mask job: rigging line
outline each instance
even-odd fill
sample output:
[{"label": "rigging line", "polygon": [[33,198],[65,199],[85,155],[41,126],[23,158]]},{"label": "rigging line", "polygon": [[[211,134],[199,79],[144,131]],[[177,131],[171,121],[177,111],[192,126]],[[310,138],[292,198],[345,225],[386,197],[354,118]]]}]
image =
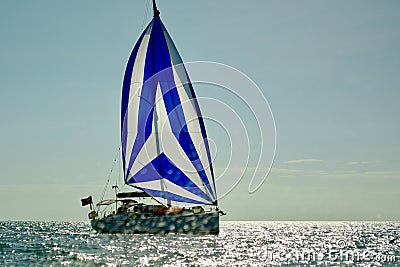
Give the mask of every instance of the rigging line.
[{"label": "rigging line", "polygon": [[142,24],[142,28],[144,28],[148,15],[149,12],[150,0],[147,0],[146,4],[145,11]]},{"label": "rigging line", "polygon": [[[120,150],[118,148],[117,154],[114,159],[110,172],[109,172],[107,181],[102,193],[100,200],[101,202],[104,198],[104,196],[107,188],[110,181],[111,175],[112,173],[117,160],[118,155],[119,155]],[[100,205],[98,209],[99,211],[100,207]]]},{"label": "rigging line", "polygon": [[118,151],[118,168],[117,166],[118,170],[118,176],[116,177],[116,181],[115,185],[117,186],[118,185],[118,181],[121,177],[121,166],[122,168],[121,163],[121,149],[119,146]]}]

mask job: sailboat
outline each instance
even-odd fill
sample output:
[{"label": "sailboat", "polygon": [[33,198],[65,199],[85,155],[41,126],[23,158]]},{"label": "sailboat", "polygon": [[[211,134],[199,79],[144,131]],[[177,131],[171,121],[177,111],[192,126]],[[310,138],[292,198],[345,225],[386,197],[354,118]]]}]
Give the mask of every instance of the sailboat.
[{"label": "sailboat", "polygon": [[[101,233],[128,233],[139,234],[174,233],[219,234],[219,217],[224,214],[218,207],[217,194],[213,168],[205,125],[194,90],[182,60],[170,36],[160,18],[160,13],[154,0],[153,1],[153,18],[141,35],[135,45],[127,63],[122,86],[121,117],[121,155],[124,183],[136,190],[129,192],[119,192],[117,186],[112,187],[115,191],[115,199],[99,201],[94,208],[92,197],[82,199],[82,205],[90,205],[91,211],[89,215],[93,229]],[[106,213],[99,211],[102,206],[115,207],[114,211]]]}]

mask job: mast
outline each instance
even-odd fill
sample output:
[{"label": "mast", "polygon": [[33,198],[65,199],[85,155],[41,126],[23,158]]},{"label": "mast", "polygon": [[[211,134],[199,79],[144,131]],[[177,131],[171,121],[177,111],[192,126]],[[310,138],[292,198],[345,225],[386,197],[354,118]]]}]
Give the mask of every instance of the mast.
[{"label": "mast", "polygon": [[[153,122],[155,131],[156,143],[156,149],[158,156],[160,153],[159,134],[158,131],[158,122],[157,107],[158,106],[154,105],[154,118]],[[165,192],[163,180],[161,179],[160,178],[160,183],[161,189],[163,193],[164,197],[165,196]],[[161,162],[162,161],[158,160],[159,165],[158,166],[159,170],[157,171],[160,173],[162,173],[161,168]]]},{"label": "mast", "polygon": [[158,17],[160,14],[160,12],[157,8],[155,0],[153,0],[153,17]]},{"label": "mast", "polygon": [[[154,125],[156,140],[156,145],[157,155],[161,154],[160,153],[160,145],[158,128],[159,120],[157,113],[157,104],[155,104],[154,107],[154,122],[153,120]],[[160,184],[161,190],[163,194],[163,198],[166,199],[165,188],[165,187],[163,179],[160,179]],[[158,164],[159,170],[157,171],[161,174],[163,173],[162,168],[161,162],[159,159],[159,166]],[[167,205],[168,207],[171,206],[171,200],[167,199]],[[164,178],[163,176],[162,178]]]}]

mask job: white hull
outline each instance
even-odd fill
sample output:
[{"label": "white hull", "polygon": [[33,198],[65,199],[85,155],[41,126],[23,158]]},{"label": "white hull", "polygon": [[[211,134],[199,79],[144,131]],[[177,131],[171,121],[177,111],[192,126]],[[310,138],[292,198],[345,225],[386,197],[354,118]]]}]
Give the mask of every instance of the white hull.
[{"label": "white hull", "polygon": [[133,214],[127,213],[129,214],[118,215],[92,220],[91,224],[94,230],[101,233],[115,233],[138,234],[150,234],[179,233],[202,234],[219,234],[219,214],[216,210],[215,212],[209,212],[194,214],[175,214],[157,215],[146,217],[137,217]]}]

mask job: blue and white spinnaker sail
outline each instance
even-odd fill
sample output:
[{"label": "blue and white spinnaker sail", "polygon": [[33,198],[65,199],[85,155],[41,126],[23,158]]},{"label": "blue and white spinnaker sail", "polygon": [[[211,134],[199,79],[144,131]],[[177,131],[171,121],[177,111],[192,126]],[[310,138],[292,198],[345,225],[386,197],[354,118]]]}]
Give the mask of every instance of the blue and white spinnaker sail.
[{"label": "blue and white spinnaker sail", "polygon": [[171,38],[158,15],[155,15],[136,43],[128,61],[124,77],[122,93],[121,114],[121,132],[124,175],[127,184],[144,191],[153,196],[177,202],[195,204],[217,204],[216,190],[210,152],[203,120],[193,88],[181,58]]}]

